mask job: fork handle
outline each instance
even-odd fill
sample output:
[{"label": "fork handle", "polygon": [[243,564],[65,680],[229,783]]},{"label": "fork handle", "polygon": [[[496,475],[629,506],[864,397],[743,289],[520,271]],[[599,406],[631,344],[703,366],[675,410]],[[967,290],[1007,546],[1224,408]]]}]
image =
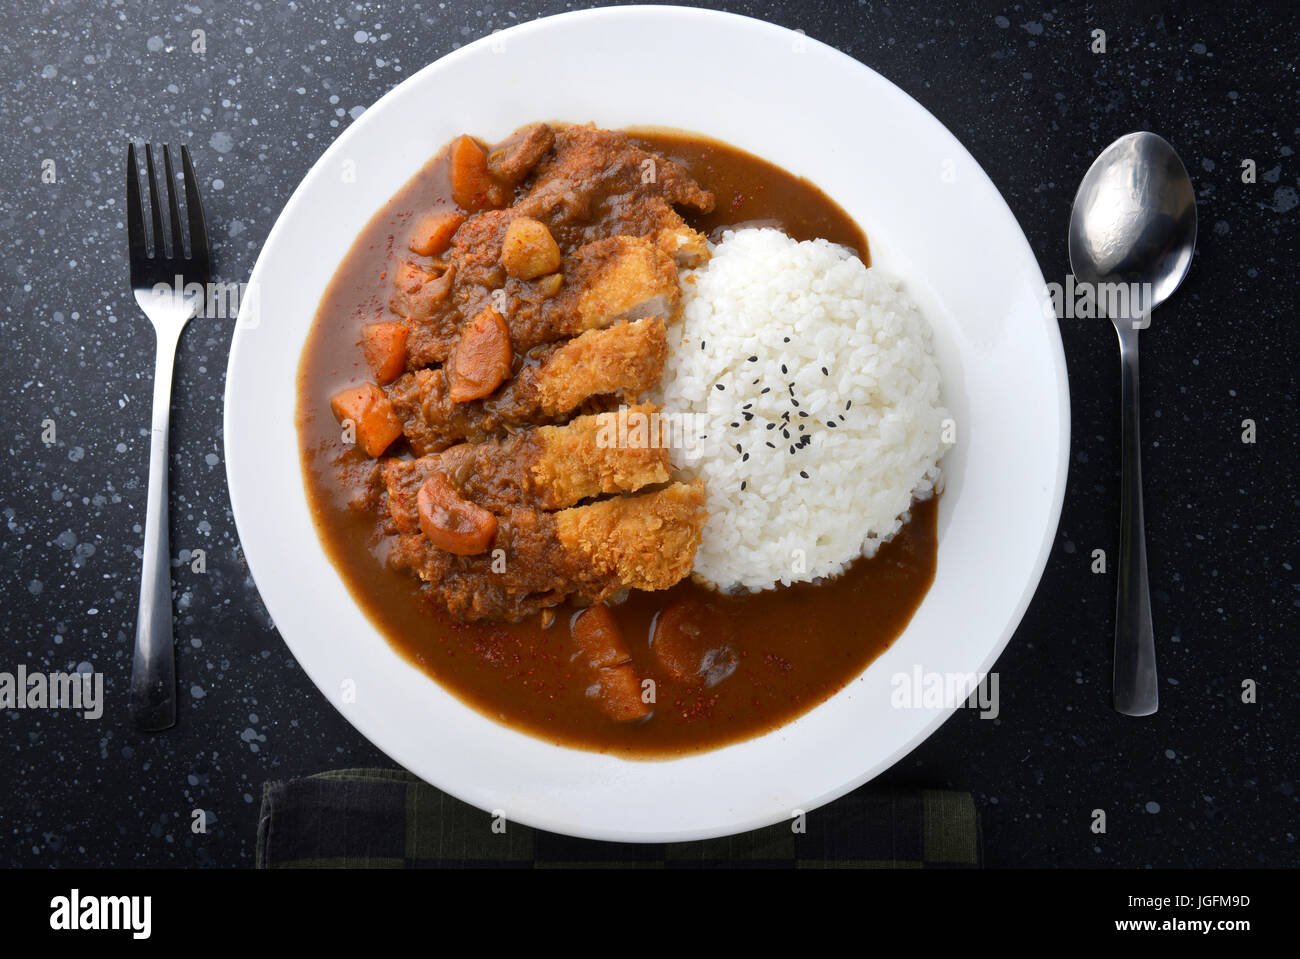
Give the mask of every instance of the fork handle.
[{"label": "fork handle", "polygon": [[177,335],[169,336],[159,329],[157,333],[148,494],[140,596],[130,690],[131,712],[137,727],[145,731],[158,731],[174,726],[176,719],[175,663],[172,621],[168,497],[168,458],[171,392]]},{"label": "fork handle", "polygon": [[1154,714],[1158,707],[1158,685],[1145,538],[1141,470],[1138,333],[1127,330],[1121,337],[1123,427],[1120,548],[1116,605],[1113,688],[1114,708],[1122,714],[1138,717]]}]

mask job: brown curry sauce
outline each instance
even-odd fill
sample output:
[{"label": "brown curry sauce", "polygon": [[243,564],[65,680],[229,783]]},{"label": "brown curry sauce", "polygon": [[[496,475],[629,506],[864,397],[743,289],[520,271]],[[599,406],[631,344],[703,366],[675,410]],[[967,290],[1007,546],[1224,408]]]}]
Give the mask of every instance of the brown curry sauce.
[{"label": "brown curry sauce", "polygon": [[[741,597],[727,597],[687,581],[661,593],[635,592],[613,609],[639,677],[656,681],[655,713],[643,723],[615,723],[593,708],[586,694],[589,678],[570,658],[569,610],[562,607],[548,629],[536,615],[521,623],[458,623],[426,596],[423,583],[384,562],[386,545],[373,513],[348,506],[374,478],[361,451],[345,445],[329,408],[329,397],[367,369],[357,341],[360,325],[388,318],[388,279],[413,216],[450,199],[441,155],[407,183],[362,231],[323,296],[300,363],[298,425],[307,496],[324,548],[358,603],[393,648],[463,701],[507,726],[555,743],[633,758],[668,758],[744,740],[780,727],[846,687],[901,633],[934,579],[937,500],[914,503],[911,520],[871,560],[858,559],[845,574],[817,585],[804,584]],[[798,240],[824,238],[855,249],[869,265],[867,238],[849,216],[814,185],[744,151],[703,137],[674,131],[638,130],[634,141],[683,165],[718,201],[712,214],[687,218],[689,225],[716,240],[726,226],[776,225]],[[684,684],[667,673],[650,650],[654,616],[684,598],[709,603],[731,623],[731,644],[740,658],[733,674],[712,688]]]}]

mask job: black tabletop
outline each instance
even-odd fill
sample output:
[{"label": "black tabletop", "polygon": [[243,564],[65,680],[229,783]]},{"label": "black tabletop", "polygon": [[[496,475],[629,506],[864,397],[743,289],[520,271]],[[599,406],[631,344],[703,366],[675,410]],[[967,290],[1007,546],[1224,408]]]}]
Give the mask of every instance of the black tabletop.
[{"label": "black tabletop", "polygon": [[[1113,138],[1137,128],[1158,131],[1176,146],[1195,182],[1201,235],[1189,277],[1142,338],[1146,513],[1161,684],[1161,711],[1146,720],[1120,717],[1109,704],[1119,514],[1119,363],[1114,333],[1103,320],[1061,320],[1073,403],[1069,483],[1055,547],[1033,604],[1000,660],[999,718],[964,709],[880,779],[887,785],[969,789],[981,812],[988,865],[1274,865],[1295,864],[1297,696],[1294,443],[1298,195],[1297,15],[1252,4],[1038,6],[821,2],[732,2],[727,9],[803,30],[866,63],[915,97],[959,138],[988,172],[1022,225],[1048,281],[1066,282],[1066,225],[1075,188],[1092,159]],[[0,497],[4,600],[0,670],[102,672],[107,705],[98,720],[58,710],[8,709],[0,717],[0,824],[4,863],[19,866],[125,865],[250,866],[262,783],[345,766],[390,765],[309,682],[271,624],[240,552],[225,481],[221,402],[233,320],[195,320],[179,344],[171,436],[171,537],[181,719],[164,735],[136,733],[126,713],[147,481],[154,334],[127,290],[122,180],[127,139],[190,143],[202,182],[218,280],[245,280],[285,200],[324,148],[385,91],[434,59],[493,30],[570,8],[561,2],[294,3],[100,4],[82,1],[6,14],[0,30],[0,229],[8,240],[0,268],[0,369],[10,399]],[[1096,549],[1111,557],[1106,573],[1092,572]],[[196,809],[206,812],[207,833],[191,831]],[[190,551],[202,549],[207,571],[193,571]],[[1094,833],[1095,809],[1106,812],[1106,833]]]}]

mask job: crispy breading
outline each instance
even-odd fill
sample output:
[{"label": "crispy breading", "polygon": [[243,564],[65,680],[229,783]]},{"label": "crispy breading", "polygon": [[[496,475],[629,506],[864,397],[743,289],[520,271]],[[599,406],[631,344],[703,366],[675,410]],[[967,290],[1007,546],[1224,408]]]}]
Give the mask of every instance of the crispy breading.
[{"label": "crispy breading", "polygon": [[638,398],[658,382],[667,358],[667,336],[664,321],[656,316],[585,333],[566,343],[537,369],[536,385],[541,411],[554,414],[570,410],[589,397],[616,393],[630,401]]},{"label": "crispy breading", "polygon": [[703,483],[697,480],[689,484],[677,483],[660,491],[633,497],[619,497],[556,513],[556,531],[559,541],[571,555],[584,558],[598,574],[614,573],[623,586],[644,590],[666,589],[686,576],[691,570],[707,516]]},{"label": "crispy breading", "polygon": [[620,320],[656,316],[675,318],[679,307],[680,293],[675,262],[671,256],[650,240],[632,236],[616,236],[584,246],[579,264],[567,279],[557,306],[561,310],[572,309],[562,332],[571,335],[609,325]]},{"label": "crispy breading", "polygon": [[666,482],[669,478],[669,450],[663,445],[628,445],[620,440],[633,432],[628,426],[638,418],[650,418],[658,411],[651,403],[579,417],[564,426],[545,426],[535,430],[541,451],[530,470],[537,501],[545,508],[562,508],[594,496],[634,491],[645,486]]}]

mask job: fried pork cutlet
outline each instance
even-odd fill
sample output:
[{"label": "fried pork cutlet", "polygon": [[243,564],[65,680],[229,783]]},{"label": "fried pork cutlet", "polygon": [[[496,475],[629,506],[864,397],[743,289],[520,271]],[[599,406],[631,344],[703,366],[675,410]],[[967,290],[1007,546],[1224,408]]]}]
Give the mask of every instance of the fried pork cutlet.
[{"label": "fried pork cutlet", "polygon": [[526,507],[511,507],[498,514],[495,536],[489,550],[476,555],[458,555],[439,548],[418,532],[394,536],[388,555],[390,565],[411,570],[427,583],[432,596],[459,620],[518,620],[571,599],[584,603],[599,603],[621,589],[666,589],[690,571],[706,517],[702,482],[675,484],[655,492],[606,500],[553,513]]},{"label": "fried pork cutlet", "polygon": [[464,498],[488,510],[497,511],[523,505],[545,510],[561,509],[592,497],[633,491],[669,480],[669,459],[667,446],[619,446],[616,437],[631,435],[636,417],[650,418],[657,410],[653,405],[647,404],[578,417],[563,426],[544,426],[522,431],[500,440],[459,444],[439,453],[412,460],[390,459],[382,466],[389,514],[396,530],[409,533],[419,530],[417,499],[419,489],[433,472],[442,472]]},{"label": "fried pork cutlet", "polygon": [[389,387],[387,395],[417,456],[435,453],[463,440],[481,440],[514,425],[556,423],[589,398],[614,394],[632,403],[659,381],[667,354],[666,328],[662,319],[652,317],[589,331],[567,342],[539,348],[515,377],[486,399],[458,403],[452,402],[446,369],[425,369],[404,375]]},{"label": "fried pork cutlet", "polygon": [[[520,355],[535,347],[628,319],[656,315],[671,319],[677,315],[681,295],[674,254],[679,249],[677,236],[660,241],[632,236],[616,236],[590,242],[562,259],[559,272],[532,279],[509,278],[500,266],[501,243],[514,211],[481,213],[460,229],[444,266],[426,268],[405,262],[397,271],[391,308],[405,319],[409,331],[408,348],[410,369],[446,361],[453,351],[465,317],[473,317],[490,305],[505,318],[513,349]],[[680,249],[691,250],[693,241],[683,233]]]}]

